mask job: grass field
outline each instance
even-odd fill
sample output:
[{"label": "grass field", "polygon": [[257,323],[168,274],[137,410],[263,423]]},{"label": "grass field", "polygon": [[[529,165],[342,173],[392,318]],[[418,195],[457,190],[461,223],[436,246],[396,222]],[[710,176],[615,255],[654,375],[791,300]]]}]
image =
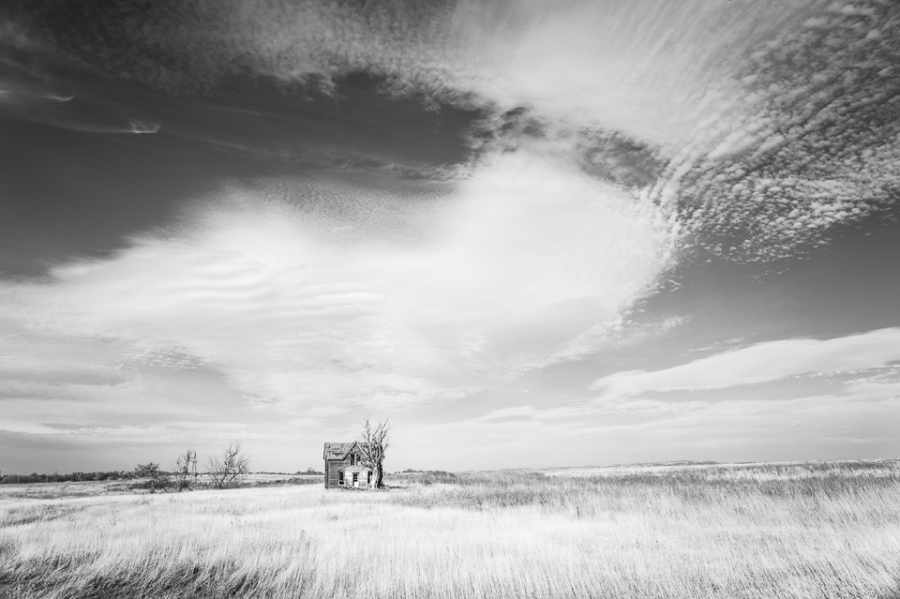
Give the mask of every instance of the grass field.
[{"label": "grass field", "polygon": [[283,486],[159,495],[110,493],[65,497],[65,489],[48,490],[42,497],[23,497],[7,484],[0,495],[0,597],[152,597],[316,597],[418,597],[489,598],[533,597],[778,598],[783,597],[900,598],[900,461],[854,462],[637,467],[451,474],[408,474],[387,480],[396,487],[383,492],[327,491],[317,485]]}]

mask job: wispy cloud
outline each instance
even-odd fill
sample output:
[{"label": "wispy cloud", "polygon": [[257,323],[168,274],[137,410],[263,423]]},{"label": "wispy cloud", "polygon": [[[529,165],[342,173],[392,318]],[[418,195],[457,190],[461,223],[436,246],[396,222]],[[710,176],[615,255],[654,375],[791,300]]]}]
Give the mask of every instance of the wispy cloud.
[{"label": "wispy cloud", "polygon": [[843,373],[873,369],[900,359],[900,328],[889,328],[856,335],[825,340],[807,339],[796,339],[766,342],[696,360],[682,365],[655,371],[626,371],[607,376],[594,382],[592,388],[603,392],[605,396],[616,397],[637,395],[649,391],[658,392],[721,389],[734,386],[763,383],[791,376],[813,373]]},{"label": "wispy cloud", "polygon": [[[458,422],[398,427],[396,442],[399,449],[416,448],[404,461],[415,467],[465,468],[495,463],[524,468],[660,461],[679,459],[730,461],[799,459],[875,458],[896,453],[896,430],[900,423],[900,400],[895,385],[853,388],[837,395],[811,395],[774,401],[769,398],[734,402],[667,402],[630,398],[611,410],[601,405],[540,410],[529,405],[495,410],[485,416]],[[453,445],[436,440],[451,438]]]},{"label": "wispy cloud", "polygon": [[[230,76],[252,74],[339,95],[335,82],[348,73],[367,72],[383,80],[383,92],[396,96],[411,95],[435,106],[442,102],[500,111],[527,106],[542,119],[550,137],[564,131],[621,133],[646,145],[665,167],[647,191],[661,204],[678,204],[682,231],[689,242],[707,252],[745,260],[773,260],[825,240],[833,227],[879,211],[898,184],[896,137],[900,130],[899,88],[891,74],[899,57],[892,39],[891,3],[862,0],[849,12],[822,1],[737,3],[724,0],[637,0],[622,4],[576,0],[558,3],[469,0],[452,4],[405,1],[357,6],[338,3],[267,0],[249,10],[245,2],[199,3],[204,9],[182,9],[177,5],[153,5],[133,31],[98,7],[81,14],[91,27],[66,27],[55,33],[60,54],[77,47],[81,63],[169,90],[214,89]],[[34,27],[26,33],[48,48],[54,44]],[[125,123],[124,131],[148,131]]]},{"label": "wispy cloud", "polygon": [[[48,283],[4,284],[1,290],[23,335],[105,338],[137,358],[121,354],[117,359],[133,368],[153,363],[183,367],[205,363],[219,370],[251,401],[269,406],[360,405],[397,408],[459,396],[552,361],[584,333],[609,322],[649,288],[668,260],[669,226],[652,204],[642,204],[625,191],[594,181],[561,156],[536,148],[483,162],[447,194],[414,203],[338,184],[310,187],[300,206],[239,191],[202,203],[174,229],[135,239],[132,247],[109,259],[74,263],[55,268]],[[63,359],[67,350],[57,346],[54,361]],[[342,195],[339,213],[329,200]],[[171,348],[161,355],[152,348]],[[34,355],[53,356],[42,349]]]},{"label": "wispy cloud", "polygon": [[27,83],[22,81],[0,77],[0,115],[82,132],[124,134],[145,134],[158,132],[161,123],[131,117],[126,107],[118,106],[106,101],[100,101],[80,98],[73,94],[62,94],[34,83]]}]

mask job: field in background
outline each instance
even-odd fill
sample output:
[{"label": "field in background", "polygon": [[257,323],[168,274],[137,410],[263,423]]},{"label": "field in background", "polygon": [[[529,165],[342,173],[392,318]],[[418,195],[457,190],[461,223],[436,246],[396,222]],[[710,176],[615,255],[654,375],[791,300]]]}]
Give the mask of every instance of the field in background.
[{"label": "field in background", "polygon": [[[0,485],[0,506],[7,502],[15,500],[27,500],[77,498],[143,493],[149,490],[149,483],[144,479],[136,479],[97,481],[78,481],[42,483],[8,484]],[[251,488],[260,486],[302,484],[323,484],[323,477],[319,475],[308,475],[252,473],[242,478],[241,487]],[[201,475],[195,485],[197,490],[204,490],[210,487],[207,477]]]},{"label": "field in background", "polygon": [[896,461],[660,466],[454,474],[441,472],[406,473],[387,480],[396,487],[385,492],[327,491],[317,485],[278,486],[159,495],[112,494],[50,499],[17,497],[5,487],[0,495],[0,597],[317,597],[490,597],[545,597],[770,598],[789,597],[894,598],[900,596],[900,464]]},{"label": "field in background", "polygon": [[837,460],[833,461],[801,461],[730,463],[681,463],[547,469],[539,471],[550,476],[594,477],[647,476],[658,476],[706,480],[741,480],[745,479],[758,481],[771,480],[821,478],[855,478],[882,477],[895,478],[900,476],[900,460]]}]

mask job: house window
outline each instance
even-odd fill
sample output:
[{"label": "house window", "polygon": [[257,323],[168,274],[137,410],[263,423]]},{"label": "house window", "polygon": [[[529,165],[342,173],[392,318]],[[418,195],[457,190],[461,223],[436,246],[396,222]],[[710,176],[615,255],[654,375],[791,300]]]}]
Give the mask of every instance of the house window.
[{"label": "house window", "polygon": [[340,470],[338,472],[338,484],[343,486],[344,482],[344,471]]},{"label": "house window", "polygon": [[354,472],[353,475],[353,483],[355,487],[358,483],[358,478],[359,474],[358,472]]},{"label": "house window", "polygon": [[367,476],[367,485],[371,485],[372,481],[372,471],[368,471]]},{"label": "house window", "polygon": [[357,457],[355,454],[351,454],[350,457],[350,464],[352,465],[356,465],[357,461]]}]

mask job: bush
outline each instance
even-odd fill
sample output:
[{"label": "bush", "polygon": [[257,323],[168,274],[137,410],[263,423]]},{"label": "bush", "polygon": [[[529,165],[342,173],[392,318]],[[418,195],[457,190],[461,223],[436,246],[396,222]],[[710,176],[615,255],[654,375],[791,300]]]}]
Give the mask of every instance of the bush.
[{"label": "bush", "polygon": [[240,486],[244,476],[249,473],[249,459],[241,453],[241,445],[237,442],[232,442],[223,450],[222,457],[212,457],[207,460],[207,475],[212,486],[218,489]]},{"label": "bush", "polygon": [[149,490],[153,493],[158,491],[165,492],[171,483],[171,479],[167,473],[159,469],[159,465],[151,462],[145,465],[138,464],[135,469],[134,473],[136,478],[146,478]]}]

